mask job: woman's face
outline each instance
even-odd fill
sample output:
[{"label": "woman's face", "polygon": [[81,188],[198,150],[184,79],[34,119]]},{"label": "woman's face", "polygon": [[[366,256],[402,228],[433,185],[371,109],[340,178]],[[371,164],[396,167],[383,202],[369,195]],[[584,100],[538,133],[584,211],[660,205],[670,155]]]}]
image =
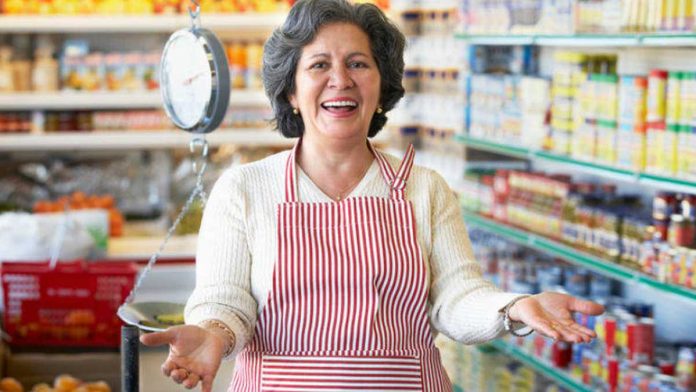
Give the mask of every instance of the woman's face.
[{"label": "woman's face", "polygon": [[326,137],[347,138],[359,136],[361,140],[367,137],[370,123],[379,103],[380,87],[380,74],[372,54],[368,36],[356,25],[345,23],[334,23],[321,27],[314,40],[303,48],[295,76],[295,92],[290,98],[291,104],[300,111],[305,127],[305,135],[320,134]]}]

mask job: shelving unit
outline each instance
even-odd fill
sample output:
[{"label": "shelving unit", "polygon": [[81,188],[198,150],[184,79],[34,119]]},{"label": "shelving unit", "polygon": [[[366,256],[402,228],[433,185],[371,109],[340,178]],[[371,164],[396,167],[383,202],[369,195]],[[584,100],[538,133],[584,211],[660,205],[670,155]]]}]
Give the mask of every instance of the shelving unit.
[{"label": "shelving unit", "polygon": [[594,391],[590,387],[583,384],[570,376],[564,371],[542,361],[527,353],[515,346],[502,340],[496,340],[488,343],[498,350],[506,354],[531,367],[538,372],[555,381],[562,386],[574,392],[590,392]]},{"label": "shelving unit", "polygon": [[[76,16],[58,15],[45,16],[31,15],[0,15],[0,33],[144,33],[163,33],[172,32],[178,29],[190,26],[190,18],[188,14],[175,15],[80,15]],[[232,32],[243,31],[259,31],[270,30],[282,23],[285,18],[284,14],[271,13],[267,14],[259,13],[247,13],[243,14],[203,14],[201,18],[206,28],[218,31],[228,31]]]},{"label": "shelving unit", "polygon": [[[59,132],[47,134],[36,134],[4,135],[0,136],[0,151],[41,151],[108,150],[182,148],[186,147],[192,135],[179,130],[172,130],[168,131],[129,131]],[[294,139],[287,139],[278,133],[265,129],[250,129],[220,129],[206,136],[206,138],[211,146],[217,146],[225,144],[243,144],[247,146],[291,146]]]},{"label": "shelving unit", "polygon": [[[159,91],[134,92],[84,92],[63,91],[50,93],[32,92],[25,92],[0,94],[0,111],[49,110],[83,110],[106,109],[147,109],[162,108],[161,96]],[[269,106],[268,101],[263,91],[257,90],[232,90],[230,97],[230,106]]]},{"label": "shelving unit", "polygon": [[667,46],[676,47],[696,47],[696,34],[588,34],[566,35],[495,35],[457,34],[457,38],[464,40],[473,45],[484,45],[499,46],[522,45],[577,47],[663,47]]},{"label": "shelving unit", "polygon": [[696,291],[684,287],[662,282],[652,277],[601,258],[576,249],[551,239],[484,217],[479,214],[463,210],[464,221],[469,225],[475,226],[493,233],[513,242],[550,255],[561,258],[575,264],[592,270],[602,275],[625,282],[635,282],[658,290],[662,292],[693,300],[696,300]]},{"label": "shelving unit", "polygon": [[[104,131],[82,132],[60,132],[44,134],[18,134],[0,135],[0,152],[39,151],[106,151],[136,149],[186,148],[193,134],[177,130],[143,130],[141,131]],[[233,129],[219,129],[207,135],[206,139],[211,147],[227,144],[239,144],[251,147],[273,146],[278,147],[291,147],[297,139],[287,139],[279,133],[266,128],[235,128]],[[388,137],[387,132],[382,132],[372,140],[375,144],[384,145],[388,143]]]},{"label": "shelving unit", "polygon": [[538,151],[485,140],[463,135],[457,135],[457,140],[469,147],[516,158],[547,161],[565,166],[572,170],[583,172],[610,179],[620,180],[677,192],[696,192],[696,181],[691,180],[645,173],[624,169],[599,163],[579,160],[573,158],[544,151]]}]

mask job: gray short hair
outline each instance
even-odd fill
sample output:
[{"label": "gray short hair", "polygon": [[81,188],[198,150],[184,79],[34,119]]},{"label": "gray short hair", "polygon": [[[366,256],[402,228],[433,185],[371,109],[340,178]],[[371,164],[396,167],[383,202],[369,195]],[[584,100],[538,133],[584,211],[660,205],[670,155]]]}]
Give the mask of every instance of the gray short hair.
[{"label": "gray short hair", "polygon": [[379,114],[375,113],[370,124],[368,136],[373,137],[381,130],[387,120],[386,113],[394,107],[404,94],[402,79],[404,67],[403,55],[405,44],[405,37],[392,22],[388,20],[381,10],[372,4],[352,4],[345,0],[298,0],[291,9],[283,25],[275,30],[264,46],[262,73],[266,95],[269,97],[274,114],[275,127],[286,137],[301,137],[304,132],[304,125],[301,117],[294,114],[288,97],[295,92],[295,74],[303,47],[312,42],[321,26],[333,23],[350,23],[362,29],[368,36],[372,52],[381,76],[380,99],[383,112]]}]

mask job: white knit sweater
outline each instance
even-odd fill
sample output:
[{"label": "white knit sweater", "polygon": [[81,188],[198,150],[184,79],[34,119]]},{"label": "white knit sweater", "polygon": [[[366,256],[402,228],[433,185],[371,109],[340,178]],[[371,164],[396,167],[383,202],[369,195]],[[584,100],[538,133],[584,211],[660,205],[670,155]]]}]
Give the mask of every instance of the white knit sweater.
[{"label": "white knit sweater", "polygon": [[[217,319],[229,326],[236,336],[236,345],[230,357],[234,357],[253,337],[256,319],[265,304],[271,285],[277,250],[275,211],[277,204],[284,202],[284,170],[289,151],[284,151],[257,162],[230,168],[219,178],[211,192],[203,217],[198,242],[196,260],[196,286],[186,306],[185,315],[187,324],[196,324],[207,319]],[[504,331],[500,309],[520,295],[501,292],[481,276],[480,268],[474,259],[471,246],[456,197],[441,176],[432,170],[414,166],[407,184],[406,196],[413,204],[416,218],[418,240],[429,271],[430,292],[428,310],[432,327],[453,339],[468,344],[480,343],[497,337]],[[389,196],[389,189],[375,160],[364,177],[349,196]],[[298,167],[299,200],[303,202],[323,202],[332,201]],[[388,162],[396,169],[401,159],[386,154]]]}]

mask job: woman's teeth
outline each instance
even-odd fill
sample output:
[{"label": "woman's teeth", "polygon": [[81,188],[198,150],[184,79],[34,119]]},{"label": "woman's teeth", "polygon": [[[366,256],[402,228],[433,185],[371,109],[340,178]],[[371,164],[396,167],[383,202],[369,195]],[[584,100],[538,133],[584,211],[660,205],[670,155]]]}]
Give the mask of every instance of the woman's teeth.
[{"label": "woman's teeth", "polygon": [[345,111],[352,110],[357,107],[357,103],[352,101],[335,101],[331,102],[327,102],[323,104],[322,103],[322,107],[328,110],[338,110]]}]

